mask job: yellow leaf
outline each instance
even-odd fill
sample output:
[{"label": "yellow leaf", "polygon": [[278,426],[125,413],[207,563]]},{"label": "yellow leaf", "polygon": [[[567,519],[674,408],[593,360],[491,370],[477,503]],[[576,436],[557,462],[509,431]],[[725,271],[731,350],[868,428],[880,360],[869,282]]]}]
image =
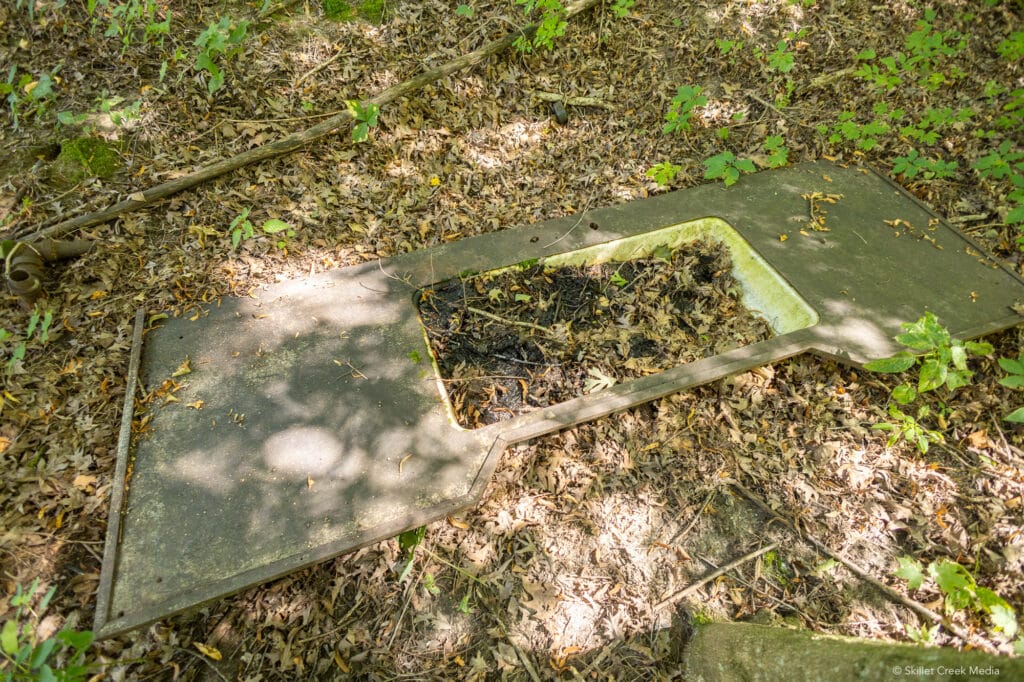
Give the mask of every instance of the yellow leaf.
[{"label": "yellow leaf", "polygon": [[336,664],[341,671],[346,674],[350,672],[350,668],[341,657],[339,653],[336,650],[333,654],[333,657]]},{"label": "yellow leaf", "polygon": [[222,659],[222,654],[214,647],[198,642],[194,642],[193,644],[200,652],[213,660],[218,661]]},{"label": "yellow leaf", "polygon": [[104,290],[98,290],[93,292],[90,296],[90,300],[97,300],[106,297],[108,294],[108,292]]},{"label": "yellow leaf", "polygon": [[204,400],[198,399],[194,401],[186,404],[186,408],[187,407],[198,410],[202,409],[204,404]]},{"label": "yellow leaf", "polygon": [[4,389],[3,394],[4,398],[15,404],[19,404],[21,402],[16,398],[8,391]]},{"label": "yellow leaf", "polygon": [[448,522],[453,526],[462,530],[465,530],[469,528],[469,525],[463,521],[460,520],[453,517],[448,517]]},{"label": "yellow leaf", "polygon": [[191,372],[190,363],[190,359],[187,355],[185,359],[171,375],[172,378],[186,375]]},{"label": "yellow leaf", "polygon": [[93,475],[80,474],[71,482],[74,487],[84,491],[87,491],[89,487],[97,481],[97,476]]},{"label": "yellow leaf", "polygon": [[26,95],[30,95],[33,90],[38,86],[38,81],[31,81],[24,86],[23,90]]}]

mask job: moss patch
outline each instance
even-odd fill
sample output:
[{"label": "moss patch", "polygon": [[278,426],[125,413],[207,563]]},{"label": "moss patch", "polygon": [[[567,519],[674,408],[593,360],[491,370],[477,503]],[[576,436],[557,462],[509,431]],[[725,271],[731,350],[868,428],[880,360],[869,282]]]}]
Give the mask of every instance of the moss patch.
[{"label": "moss patch", "polygon": [[73,184],[89,177],[108,178],[118,171],[122,165],[116,145],[97,138],[84,137],[65,141],[61,145],[60,151],[51,168],[51,178],[61,184]]},{"label": "moss patch", "polygon": [[338,21],[349,21],[361,18],[371,23],[378,24],[383,21],[386,9],[384,0],[323,0],[322,4],[325,15],[330,19]]}]

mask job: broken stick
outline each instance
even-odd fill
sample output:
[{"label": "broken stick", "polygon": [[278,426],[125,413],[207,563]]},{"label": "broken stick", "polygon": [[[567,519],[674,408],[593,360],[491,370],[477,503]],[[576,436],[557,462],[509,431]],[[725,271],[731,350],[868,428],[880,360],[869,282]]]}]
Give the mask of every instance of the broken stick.
[{"label": "broken stick", "polygon": [[[107,222],[125,212],[137,209],[248,165],[287,154],[336,131],[353,119],[352,113],[346,110],[316,125],[267,144],[248,150],[230,158],[213,163],[187,175],[132,194],[127,198],[105,209],[68,219],[51,226],[17,235],[27,240],[61,237],[77,230]],[[366,102],[381,107],[454,73],[476,65],[510,47],[521,37],[530,38],[539,29],[536,23],[512,32],[452,61],[389,88]],[[595,6],[601,0],[578,0],[566,7],[565,19],[569,19]]]}]

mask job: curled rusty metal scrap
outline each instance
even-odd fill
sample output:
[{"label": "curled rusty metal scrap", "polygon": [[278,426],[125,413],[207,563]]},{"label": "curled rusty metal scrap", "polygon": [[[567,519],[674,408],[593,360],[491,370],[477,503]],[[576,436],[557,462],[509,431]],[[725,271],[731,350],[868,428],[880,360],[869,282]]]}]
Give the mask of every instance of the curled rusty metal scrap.
[{"label": "curled rusty metal scrap", "polygon": [[46,239],[33,242],[4,242],[0,247],[4,260],[4,274],[8,290],[26,305],[32,305],[43,292],[43,279],[45,272],[45,263],[80,255],[88,251],[92,246],[92,242],[80,240],[68,241]]}]

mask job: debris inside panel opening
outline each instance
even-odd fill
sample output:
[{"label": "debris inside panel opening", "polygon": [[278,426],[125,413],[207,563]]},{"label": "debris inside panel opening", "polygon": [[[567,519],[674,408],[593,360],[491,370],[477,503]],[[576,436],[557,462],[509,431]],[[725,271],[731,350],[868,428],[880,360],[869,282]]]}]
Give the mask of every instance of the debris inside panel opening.
[{"label": "debris inside panel opening", "polygon": [[612,262],[552,265],[533,259],[508,268],[446,280],[417,291],[417,308],[453,414],[461,428],[476,428],[597,391],[629,379],[655,373],[772,337],[772,329],[764,318],[742,305],[742,286],[735,276],[729,249],[719,241],[705,237],[673,247],[661,244],[645,257]]}]

